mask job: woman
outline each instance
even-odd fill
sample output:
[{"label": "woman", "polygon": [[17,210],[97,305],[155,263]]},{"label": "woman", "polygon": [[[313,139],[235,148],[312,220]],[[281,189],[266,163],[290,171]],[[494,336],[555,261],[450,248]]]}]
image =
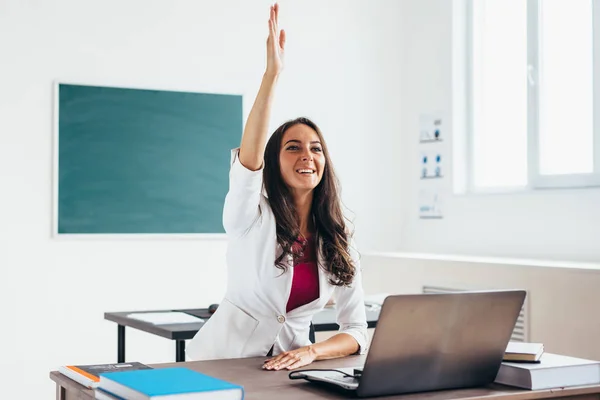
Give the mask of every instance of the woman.
[{"label": "woman", "polygon": [[[338,196],[337,182],[321,132],[315,124],[304,117],[285,123],[275,131],[266,145],[268,124],[276,84],[283,67],[285,32],[278,29],[278,5],[271,6],[267,47],[267,68],[258,94],[246,124],[240,148],[232,151],[229,191],[225,201],[223,221],[229,240],[227,253],[228,279],[226,294],[217,310],[188,345],[187,353],[191,359],[206,359],[271,356],[263,365],[266,370],[293,369],[307,365],[316,360],[340,357],[367,351],[366,319],[361,274],[357,257],[352,251]],[[332,294],[336,298],[337,318],[341,332],[322,342],[313,345],[308,338],[312,316],[326,305]]]}]

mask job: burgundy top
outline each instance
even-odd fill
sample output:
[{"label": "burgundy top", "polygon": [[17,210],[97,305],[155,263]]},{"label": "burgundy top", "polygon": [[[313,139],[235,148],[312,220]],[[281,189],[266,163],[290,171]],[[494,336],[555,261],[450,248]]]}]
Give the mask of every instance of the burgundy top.
[{"label": "burgundy top", "polygon": [[[303,256],[296,260],[293,270],[293,275],[292,286],[286,309],[286,313],[296,308],[309,303],[319,298],[319,279],[317,263],[317,254],[313,237],[311,236],[306,240],[303,252]],[[301,249],[303,242],[301,238],[294,245],[294,249]]]}]

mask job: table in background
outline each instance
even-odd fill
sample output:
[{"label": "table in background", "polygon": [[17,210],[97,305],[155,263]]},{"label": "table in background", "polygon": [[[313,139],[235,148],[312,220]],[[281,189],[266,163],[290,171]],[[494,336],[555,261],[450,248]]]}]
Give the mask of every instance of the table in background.
[{"label": "table in background", "polygon": [[[151,323],[128,317],[129,314],[136,313],[181,312],[201,318],[205,320],[211,317],[207,309],[203,308],[201,309],[161,310],[153,311],[106,312],[103,318],[118,324],[118,347],[117,362],[121,363],[125,361],[125,326],[133,328],[172,340],[176,342],[175,358],[176,362],[181,362],[185,361],[185,340],[192,339],[205,322],[156,325]],[[335,308],[326,308],[313,316],[313,327],[315,332],[328,331],[336,331],[339,327],[336,323],[336,313]],[[365,305],[367,317],[368,327],[373,328],[376,326],[380,310],[379,306]],[[311,332],[311,341],[315,342],[314,332]]]}]

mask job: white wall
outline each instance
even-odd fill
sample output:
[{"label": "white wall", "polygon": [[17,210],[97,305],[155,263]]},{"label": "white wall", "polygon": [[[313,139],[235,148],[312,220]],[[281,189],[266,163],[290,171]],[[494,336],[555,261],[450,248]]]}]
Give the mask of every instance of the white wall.
[{"label": "white wall", "polygon": [[[0,331],[0,377],[6,398],[50,398],[55,395],[47,373],[61,364],[116,362],[116,325],[102,320],[105,311],[199,307],[219,300],[225,287],[224,241],[137,239],[56,240],[51,237],[52,149],[52,81],[160,89],[237,93],[243,94],[246,117],[258,88],[264,67],[269,0],[213,2],[202,0],[108,0],[98,1],[56,0],[51,2],[7,0],[0,2],[0,300],[3,316]],[[399,4],[393,0],[379,1],[376,8],[368,0],[282,1],[281,24],[288,32],[287,65],[279,87],[272,126],[302,114],[313,118],[325,132],[342,183],[344,203],[355,212],[359,247],[395,246],[400,223],[398,187],[382,185],[383,180],[373,178],[375,169],[387,170],[391,178],[398,173],[392,158],[398,151],[400,77]],[[150,363],[174,360],[174,342],[127,330],[127,359]]]},{"label": "white wall", "polygon": [[432,255],[377,253],[363,255],[365,292],[381,292],[393,294],[412,293],[421,293],[424,286],[430,286],[468,290],[487,290],[520,289],[527,291],[526,312],[526,340],[544,343],[546,351],[596,360],[600,360],[600,321],[597,307],[600,302],[600,264],[582,263],[534,262],[523,260],[495,260],[478,257],[439,257]]},{"label": "white wall", "polygon": [[[402,107],[400,116],[402,139],[401,187],[404,194],[402,208],[402,224],[397,250],[415,252],[519,257],[541,259],[592,261],[600,261],[600,189],[549,191],[525,194],[479,195],[453,196],[451,179],[445,179],[444,186],[446,195],[443,220],[418,220],[418,213],[418,119],[420,113],[441,110],[446,117],[447,126],[452,127],[452,0],[406,0],[401,2],[402,52],[401,85]],[[455,136],[446,142],[447,150],[462,132],[449,132]],[[448,153],[446,166],[451,168],[452,156]]]}]

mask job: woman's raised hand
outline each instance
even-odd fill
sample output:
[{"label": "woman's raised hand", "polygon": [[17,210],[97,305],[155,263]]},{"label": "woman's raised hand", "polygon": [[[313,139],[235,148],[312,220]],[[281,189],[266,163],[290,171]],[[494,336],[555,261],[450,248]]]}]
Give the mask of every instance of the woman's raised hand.
[{"label": "woman's raised hand", "polygon": [[285,40],[285,33],[283,30],[279,31],[278,20],[279,5],[275,3],[270,9],[269,30],[269,35],[267,41],[267,66],[256,98],[247,120],[240,147],[239,159],[242,165],[249,170],[256,171],[260,169],[263,164],[265,146],[267,139],[271,110],[274,99],[274,92],[278,77],[283,68],[283,64]]},{"label": "woman's raised hand", "polygon": [[270,7],[269,34],[267,41],[267,74],[274,76],[279,75],[283,68],[284,52],[286,37],[284,29],[279,30],[278,21],[279,5],[276,3]]}]

